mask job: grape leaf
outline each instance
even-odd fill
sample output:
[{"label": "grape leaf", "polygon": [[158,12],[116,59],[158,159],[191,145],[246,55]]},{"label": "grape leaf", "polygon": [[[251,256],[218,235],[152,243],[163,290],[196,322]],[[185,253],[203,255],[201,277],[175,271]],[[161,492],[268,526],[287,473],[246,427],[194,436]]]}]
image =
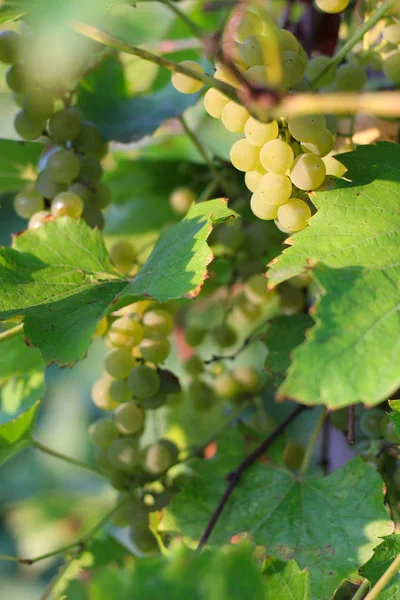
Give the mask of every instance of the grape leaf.
[{"label": "grape leaf", "polygon": [[[383,483],[373,466],[357,457],[327,477],[299,479],[296,475],[282,468],[259,463],[252,466],[245,474],[225,506],[209,540],[211,545],[225,544],[233,535],[243,531],[249,532],[258,544],[266,545],[267,555],[283,560],[295,559],[300,567],[310,569],[311,600],[331,597],[344,578],[353,574],[370,554],[379,537],[390,532],[391,525],[383,504]],[[167,509],[161,525],[163,530],[178,532],[195,539],[199,539],[226,486],[225,476],[238,465],[244,454],[243,443],[237,434],[231,433],[218,442],[218,453],[210,460],[192,460],[190,465],[197,475],[184,483],[182,489]]]},{"label": "grape leaf", "polygon": [[309,600],[310,596],[309,577],[309,573],[307,570],[301,571],[296,562],[292,560],[286,563],[277,559],[268,557],[263,564],[263,573],[268,576],[265,594],[265,600],[275,600],[280,598],[290,600]]},{"label": "grape leaf", "polygon": [[389,405],[392,410],[392,412],[390,412],[386,413],[393,423],[395,427],[396,432],[400,437],[400,400],[389,400]]},{"label": "grape leaf", "polygon": [[40,403],[37,401],[32,407],[11,421],[0,425],[0,464],[4,463],[21,450],[31,445],[31,433]]},{"label": "grape leaf", "polygon": [[76,222],[68,217],[56,219],[35,230],[28,230],[14,239],[13,248],[0,248],[0,282],[2,289],[0,300],[0,319],[8,319],[17,315],[24,315],[24,336],[33,346],[37,346],[46,362],[55,361],[63,365],[68,365],[83,357],[99,319],[109,310],[110,304],[114,308],[128,304],[143,296],[150,297],[163,301],[188,295],[195,295],[200,288],[206,274],[207,265],[212,258],[212,253],[206,241],[213,224],[235,216],[223,200],[212,200],[192,207],[185,219],[162,234],[147,262],[131,282],[119,275],[111,264],[100,232],[89,228],[83,221]]},{"label": "grape leaf", "polygon": [[[360,574],[369,580],[373,587],[400,553],[400,534],[391,534],[393,535],[383,537],[383,542],[374,549],[374,553],[367,563],[360,568]],[[379,600],[396,600],[400,594],[400,572],[398,572],[388,585],[379,595]]]},{"label": "grape leaf", "polygon": [[0,141],[0,192],[9,192],[20,191],[22,186],[34,179],[34,171],[40,155],[43,150],[42,144],[29,142],[23,142],[4,139]]}]

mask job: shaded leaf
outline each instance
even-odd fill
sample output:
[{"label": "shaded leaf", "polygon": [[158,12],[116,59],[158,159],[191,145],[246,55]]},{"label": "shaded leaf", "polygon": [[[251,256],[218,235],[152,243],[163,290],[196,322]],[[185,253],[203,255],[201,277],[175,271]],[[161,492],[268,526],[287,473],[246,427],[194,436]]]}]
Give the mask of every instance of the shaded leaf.
[{"label": "shaded leaf", "polygon": [[296,562],[292,560],[286,563],[277,559],[268,557],[263,564],[263,572],[267,577],[265,595],[265,600],[275,600],[279,598],[290,600],[310,600],[309,572],[307,570],[301,571]]},{"label": "shaded leaf", "polygon": [[[395,558],[400,554],[400,534],[393,534],[382,538],[384,541],[374,549],[374,554],[366,564],[361,567],[360,573],[371,582],[371,586],[375,585],[392,563]],[[388,585],[379,595],[379,600],[396,600],[400,594],[400,572],[398,572]]]},{"label": "shaded leaf", "polygon": [[35,422],[35,420],[39,406],[39,402],[36,402],[30,409],[22,413],[16,418],[4,424],[0,425],[0,464],[4,463],[21,450],[31,445],[31,432]]},{"label": "shaded leaf", "polygon": [[28,142],[24,142],[2,139],[0,143],[0,192],[9,192],[20,191],[24,183],[31,182],[34,178],[34,174],[39,157],[43,149],[43,145],[38,143]]},{"label": "shaded leaf", "polygon": [[392,412],[390,412],[386,413],[393,423],[395,427],[397,433],[400,437],[400,400],[389,400],[389,405],[392,410]]}]

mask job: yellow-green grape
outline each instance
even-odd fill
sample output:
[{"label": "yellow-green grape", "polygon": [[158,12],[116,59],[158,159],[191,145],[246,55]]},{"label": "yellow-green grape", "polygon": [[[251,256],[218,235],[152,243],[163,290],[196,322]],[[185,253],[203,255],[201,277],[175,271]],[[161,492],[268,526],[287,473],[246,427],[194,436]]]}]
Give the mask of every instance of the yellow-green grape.
[{"label": "yellow-green grape", "polygon": [[128,273],[132,268],[137,257],[136,251],[134,247],[130,242],[121,240],[113,244],[109,252],[110,258],[117,270],[123,273]]},{"label": "yellow-green grape", "polygon": [[382,71],[383,67],[383,59],[381,55],[376,52],[371,52],[366,55],[364,64],[373,70],[378,71]]},{"label": "yellow-green grape", "polygon": [[261,65],[251,67],[246,71],[245,76],[249,83],[254,86],[266,86],[270,79],[270,72],[268,66]]},{"label": "yellow-green grape", "polygon": [[[239,82],[232,70],[232,69],[222,64],[218,64],[217,70],[214,74],[214,78],[236,88],[239,87]],[[235,65],[238,70],[242,73],[244,73],[245,69],[239,65]]]},{"label": "yellow-green grape", "polygon": [[74,145],[77,149],[77,150],[83,154],[87,154],[102,158],[107,151],[108,147],[102,138],[100,131],[93,123],[87,122],[82,122],[80,115],[73,111],[73,108],[69,109],[69,113],[74,114],[75,118],[79,120],[79,130],[78,134],[74,140]]},{"label": "yellow-green grape", "polygon": [[278,205],[273,205],[269,204],[262,199],[256,192],[251,196],[250,207],[255,216],[262,220],[272,220],[276,218],[278,213]]},{"label": "yellow-green grape", "polygon": [[227,130],[233,133],[242,133],[246,122],[250,116],[246,108],[235,102],[231,101],[227,103],[222,112],[222,122]]},{"label": "yellow-green grape", "polygon": [[41,136],[45,129],[45,121],[40,119],[35,118],[31,116],[21,109],[16,115],[14,119],[14,127],[16,131],[20,137],[26,140],[35,140]]},{"label": "yellow-green grape", "polygon": [[[188,76],[181,73],[175,72],[171,78],[171,82],[174,88],[180,92],[184,94],[191,94],[196,92],[200,90],[203,85],[203,82],[192,78]],[[190,60],[186,60],[179,63],[181,65],[189,68],[193,71],[204,74],[204,70],[202,66],[198,63]]]},{"label": "yellow-green grape", "polygon": [[44,210],[44,199],[37,191],[33,190],[24,190],[17,194],[14,199],[14,209],[17,215],[25,219],[30,219],[34,214]]},{"label": "yellow-green grape", "polygon": [[82,219],[92,228],[103,229],[105,221],[102,211],[96,206],[89,201],[84,204],[84,208],[82,214]]},{"label": "yellow-green grape", "polygon": [[294,162],[290,172],[290,178],[293,184],[294,185],[301,190],[308,191],[317,189],[324,181],[326,173],[325,165],[320,157],[311,153],[307,153],[297,157]]},{"label": "yellow-green grape", "polygon": [[383,29],[382,34],[383,38],[389,43],[394,45],[398,45],[400,42],[400,23],[393,23],[395,24],[388,25]]},{"label": "yellow-green grape", "polygon": [[230,398],[234,398],[238,396],[240,392],[240,386],[235,378],[229,373],[223,373],[215,378],[213,382],[214,391],[218,397],[229,399]]},{"label": "yellow-green grape", "polygon": [[30,90],[23,96],[22,107],[26,113],[38,118],[48,120],[54,112],[54,102],[52,97],[46,92],[39,90]]},{"label": "yellow-green grape", "polygon": [[144,328],[144,336],[156,334],[167,336],[172,332],[174,325],[173,318],[170,313],[163,309],[159,308],[153,308],[155,309],[150,309],[144,313],[142,321]]},{"label": "yellow-green grape", "polygon": [[92,441],[97,447],[102,448],[106,448],[115,440],[119,437],[119,432],[115,424],[112,419],[104,418],[92,423],[89,427],[89,435]]},{"label": "yellow-green grape", "polygon": [[257,189],[261,179],[264,174],[266,173],[265,170],[259,171],[261,170],[252,170],[254,171],[250,171],[246,172],[245,177],[245,184],[246,186],[250,191],[254,193]]},{"label": "yellow-green grape", "polygon": [[91,392],[92,402],[99,408],[103,410],[114,410],[118,406],[117,402],[113,401],[109,393],[110,386],[113,380],[109,377],[103,377],[94,383]]},{"label": "yellow-green grape", "polygon": [[275,295],[274,291],[268,290],[268,285],[267,280],[265,276],[261,274],[255,274],[247,280],[244,286],[243,291],[249,301],[255,304],[265,305],[268,300]]},{"label": "yellow-green grape", "polygon": [[214,328],[211,333],[213,338],[217,345],[223,348],[229,347],[233,345],[237,340],[237,335],[235,331],[228,325],[224,324]]},{"label": "yellow-green grape", "polygon": [[124,471],[131,472],[137,464],[138,458],[138,453],[137,444],[134,440],[127,438],[121,438],[113,441],[107,449],[107,457],[112,466],[116,469]]},{"label": "yellow-green grape", "polygon": [[195,347],[201,344],[204,340],[206,334],[206,330],[202,327],[196,326],[190,326],[185,329],[184,333],[184,337],[187,344],[192,347]]},{"label": "yellow-green grape", "polygon": [[288,92],[295,91],[308,91],[310,90],[310,86],[303,78],[299,83],[295,85],[289,86],[288,91]]},{"label": "yellow-green grape", "polygon": [[297,53],[299,53],[300,44],[294,34],[289,31],[285,29],[278,29],[276,32],[277,41],[281,52],[290,51]]},{"label": "yellow-green grape", "polygon": [[0,61],[7,64],[13,64],[19,61],[22,55],[22,51],[23,41],[21,36],[17,32],[10,30],[0,32]]},{"label": "yellow-green grape", "polygon": [[83,210],[83,203],[80,197],[75,194],[68,192],[62,192],[56,196],[52,201],[51,206],[51,212],[54,217],[59,217],[68,216],[74,219],[78,219],[81,215]]},{"label": "yellow-green grape", "polygon": [[254,35],[246,38],[240,47],[240,56],[245,64],[250,67],[264,65],[268,65],[271,46],[271,42],[266,36],[260,35]]},{"label": "yellow-green grape", "polygon": [[167,403],[168,397],[167,393],[162,392],[158,391],[155,395],[150,398],[143,400],[141,400],[141,403],[144,409],[149,410],[154,410],[159,408]]},{"label": "yellow-green grape", "polygon": [[314,142],[318,140],[324,132],[326,128],[326,122],[324,116],[320,115],[306,115],[304,116],[296,117],[289,119],[288,124],[289,132],[294,138],[300,142]]},{"label": "yellow-green grape", "polygon": [[229,101],[227,97],[219,91],[214,88],[210,88],[204,96],[204,106],[207,113],[214,118],[220,119],[222,116],[222,112],[224,108]]},{"label": "yellow-green grape", "polygon": [[80,169],[80,162],[77,156],[72,152],[61,148],[50,156],[47,163],[46,170],[51,178],[58,183],[69,183],[77,177]]},{"label": "yellow-green grape", "polygon": [[196,194],[191,188],[187,187],[180,187],[173,190],[170,196],[169,201],[171,207],[174,212],[179,215],[183,215],[187,213],[191,206],[196,200]]},{"label": "yellow-green grape", "polygon": [[332,155],[328,155],[322,158],[326,168],[326,174],[340,178],[344,175],[347,170],[345,166]]},{"label": "yellow-green grape", "polygon": [[108,337],[110,341],[114,346],[131,348],[130,347],[138,346],[142,340],[144,335],[144,329],[141,323],[138,321],[129,317],[122,317],[113,322],[109,331]]},{"label": "yellow-green grape", "polygon": [[285,175],[273,173],[266,173],[262,178],[256,193],[265,202],[269,204],[278,206],[285,203],[289,198],[292,192],[292,184],[290,179]]},{"label": "yellow-green grape", "polygon": [[256,393],[259,391],[261,384],[261,379],[259,373],[253,368],[249,366],[236,366],[232,372],[232,374],[238,383],[242,392],[245,393]]},{"label": "yellow-green grape", "polygon": [[284,87],[288,87],[293,86],[299,84],[303,78],[306,72],[307,66],[307,61],[301,56],[295,52],[291,51],[286,51],[282,53],[283,82]]},{"label": "yellow-green grape", "polygon": [[277,121],[273,120],[268,123],[264,123],[260,122],[256,119],[254,117],[250,117],[246,122],[244,129],[245,136],[248,141],[253,145],[258,147],[262,146],[269,141],[277,138],[279,131]]},{"label": "yellow-green grape", "polygon": [[30,75],[25,65],[18,64],[14,64],[7,70],[6,75],[6,83],[9,88],[13,91],[17,93],[22,93],[28,90],[29,87],[32,83]]},{"label": "yellow-green grape", "polygon": [[[314,80],[319,87],[326,87],[330,85],[334,82],[335,78],[336,70],[335,64],[327,68],[330,62],[330,57],[325,55],[318,55],[313,57],[309,60],[307,70],[306,72],[308,80],[314,84]],[[324,74],[320,76],[320,75],[325,70]],[[325,72],[326,67],[327,69]]]},{"label": "yellow-green grape", "polygon": [[290,470],[295,470],[299,469],[302,463],[304,456],[304,448],[300,444],[295,441],[288,441],[284,449],[283,454],[283,459],[286,467]]},{"label": "yellow-green grape", "polygon": [[316,142],[310,143],[305,142],[305,143],[300,144],[304,151],[308,151],[321,157],[325,156],[331,152],[333,145],[334,141],[332,133],[327,129],[326,129],[320,138]]},{"label": "yellow-green grape", "polygon": [[243,61],[241,57],[240,48],[240,44],[231,40],[231,41],[224,42],[221,46],[221,53],[224,58],[229,61],[241,66],[245,67],[247,65]]},{"label": "yellow-green grape", "polygon": [[[95,191],[93,201],[98,208],[103,209],[107,207],[110,204],[112,196],[110,188],[106,184],[102,183],[98,183],[95,187]],[[81,182],[77,182],[78,185]],[[85,184],[80,184],[83,185]]]},{"label": "yellow-green grape", "polygon": [[248,13],[238,15],[230,19],[228,24],[229,32],[235,42],[242,43],[249,37],[254,35],[258,35],[262,33],[263,25],[262,20],[255,14],[251,12],[246,12]]},{"label": "yellow-green grape", "polygon": [[315,4],[321,11],[332,14],[338,13],[346,9],[350,1],[351,0],[315,0]]},{"label": "yellow-green grape", "polygon": [[86,184],[91,187],[95,187],[101,179],[103,172],[101,165],[98,158],[95,156],[90,154],[84,156],[80,158],[80,167],[78,179],[82,182]]},{"label": "yellow-green grape", "polygon": [[261,148],[260,155],[260,161],[265,170],[272,173],[283,174],[291,167],[294,159],[294,154],[290,145],[281,139],[276,139],[268,142]]},{"label": "yellow-green grape", "polygon": [[388,54],[384,59],[383,64],[383,71],[387,78],[391,80],[392,82],[396,84],[400,83],[400,50],[394,50]]},{"label": "yellow-green grape", "polygon": [[103,337],[106,332],[108,328],[108,320],[106,316],[104,316],[99,320],[95,331],[93,335],[94,338]]},{"label": "yellow-green grape", "polygon": [[276,226],[281,232],[286,233],[291,233],[291,231],[281,225],[278,219],[275,219],[274,222]]},{"label": "yellow-green grape", "polygon": [[311,210],[307,203],[300,199],[292,198],[285,204],[278,209],[278,220],[281,225],[290,232],[297,232],[304,228],[308,225],[307,221],[311,216]]},{"label": "yellow-green grape", "polygon": [[75,140],[79,134],[81,126],[81,121],[78,114],[71,109],[61,110],[54,113],[49,120],[49,130],[53,140],[60,143],[64,143],[71,140]]},{"label": "yellow-green grape", "polygon": [[106,355],[104,361],[104,368],[108,374],[117,379],[125,379],[129,374],[135,365],[135,359],[130,349],[124,347],[120,348],[112,348]]},{"label": "yellow-green grape", "polygon": [[39,175],[35,184],[36,190],[45,198],[49,200],[53,199],[54,197],[63,192],[66,191],[66,185],[55,182],[50,176],[47,170],[43,170]]},{"label": "yellow-green grape", "polygon": [[43,210],[34,214],[30,219],[28,223],[28,229],[36,229],[44,225],[47,220],[51,215],[50,211]]},{"label": "yellow-green grape", "polygon": [[247,171],[256,170],[259,165],[259,148],[249,143],[247,139],[243,138],[235,142],[231,148],[230,157],[232,163],[235,168],[241,171]]},{"label": "yellow-green grape", "polygon": [[133,368],[128,377],[128,385],[135,398],[139,400],[145,400],[152,397],[158,392],[160,385],[160,378],[157,372],[153,369],[144,365],[140,365]]},{"label": "yellow-green grape", "polygon": [[246,296],[242,293],[235,297],[234,301],[234,305],[233,316],[245,324],[247,324],[256,321],[260,317],[261,313],[261,307],[249,301]]},{"label": "yellow-green grape", "polygon": [[119,405],[116,409],[114,415],[114,422],[118,431],[124,435],[132,435],[140,431],[143,426],[145,418],[145,411],[136,401],[131,401]]},{"label": "yellow-green grape", "polygon": [[337,89],[341,91],[356,92],[362,89],[366,83],[367,77],[364,67],[358,64],[345,64],[340,66],[336,73],[335,84]]},{"label": "yellow-green grape", "polygon": [[151,337],[147,337],[143,339],[140,345],[140,351],[144,360],[150,362],[157,364],[161,363],[169,356],[171,349],[170,344],[168,340],[161,336],[156,335],[152,334]]},{"label": "yellow-green grape", "polygon": [[175,444],[169,440],[161,439],[160,440],[146,449],[144,453],[143,467],[149,472],[156,475],[163,473],[171,467],[178,460],[179,451]]},{"label": "yellow-green grape", "polygon": [[204,370],[204,365],[202,360],[198,355],[194,355],[187,359],[183,363],[183,368],[186,373],[191,376],[195,377],[201,374]]},{"label": "yellow-green grape", "polygon": [[128,385],[126,381],[122,379],[116,379],[111,381],[109,389],[109,394],[113,401],[119,404],[122,403],[127,402],[132,399],[132,394]]}]

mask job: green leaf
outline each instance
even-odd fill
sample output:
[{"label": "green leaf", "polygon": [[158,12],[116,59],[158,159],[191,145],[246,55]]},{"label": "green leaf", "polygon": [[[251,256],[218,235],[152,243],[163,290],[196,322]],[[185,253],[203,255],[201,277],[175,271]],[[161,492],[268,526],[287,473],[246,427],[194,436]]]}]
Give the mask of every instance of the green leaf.
[{"label": "green leaf", "polygon": [[[374,549],[374,554],[366,564],[361,567],[360,574],[371,582],[371,586],[375,585],[392,563],[395,558],[400,554],[400,534],[393,534],[382,538],[384,541]],[[400,594],[400,572],[398,572],[385,589],[379,595],[379,600],[396,600]]]},{"label": "green leaf", "polygon": [[11,421],[4,424],[0,425],[0,464],[4,463],[21,450],[31,445],[31,433],[40,403],[36,402],[30,409],[22,413],[16,418]]},{"label": "green leaf", "polygon": [[[254,538],[255,542],[266,546],[268,555],[283,560],[295,559],[301,569],[308,568],[310,572],[311,600],[330,598],[343,579],[355,573],[370,553],[379,536],[387,534],[392,528],[383,504],[383,483],[373,466],[357,457],[327,477],[299,479],[296,475],[284,469],[260,463],[253,465],[244,475],[225,506],[210,539],[210,545],[219,545],[227,542],[233,535],[247,530]],[[218,451],[215,457],[207,461],[196,459],[189,464],[197,475],[183,484],[183,491],[177,495],[166,511],[166,515],[161,525],[163,530],[178,532],[197,540],[202,534],[226,487],[225,477],[244,458],[243,443],[237,434],[230,433],[218,443]]]},{"label": "green leaf", "polygon": [[309,600],[310,596],[309,573],[307,570],[301,571],[296,562],[292,560],[286,563],[278,559],[268,557],[263,565],[263,573],[267,575],[265,595],[265,600],[276,600],[280,598],[290,600]]},{"label": "green leaf", "polygon": [[38,143],[13,141],[14,140],[0,140],[0,192],[9,192],[20,191],[23,185],[33,180],[37,162],[43,149],[43,145]]},{"label": "green leaf", "polygon": [[400,400],[389,400],[389,405],[393,412],[390,412],[386,413],[393,423],[395,427],[396,432],[400,437]]}]

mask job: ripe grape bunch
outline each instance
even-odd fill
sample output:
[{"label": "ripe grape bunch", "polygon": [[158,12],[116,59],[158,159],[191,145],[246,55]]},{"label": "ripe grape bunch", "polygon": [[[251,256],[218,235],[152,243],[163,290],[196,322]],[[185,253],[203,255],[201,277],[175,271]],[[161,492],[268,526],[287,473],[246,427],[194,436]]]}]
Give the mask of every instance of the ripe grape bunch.
[{"label": "ripe grape bunch", "polygon": [[13,91],[15,100],[20,109],[15,116],[14,125],[17,134],[24,140],[39,140],[45,144],[38,166],[39,173],[36,181],[17,194],[14,200],[14,209],[21,218],[29,220],[28,229],[39,228],[50,217],[68,216],[74,219],[82,218],[92,227],[102,227],[104,222],[102,211],[111,201],[111,193],[107,186],[100,182],[103,171],[100,161],[107,153],[108,146],[95,125],[85,120],[83,113],[77,106],[71,105],[74,87],[90,65],[93,57],[102,47],[90,45],[78,36],[73,50],[67,49],[70,59],[66,65],[60,64],[60,60],[52,61],[44,50],[41,37],[30,31],[24,35],[12,30],[0,32],[0,61],[9,65],[6,77],[7,86]]}]

